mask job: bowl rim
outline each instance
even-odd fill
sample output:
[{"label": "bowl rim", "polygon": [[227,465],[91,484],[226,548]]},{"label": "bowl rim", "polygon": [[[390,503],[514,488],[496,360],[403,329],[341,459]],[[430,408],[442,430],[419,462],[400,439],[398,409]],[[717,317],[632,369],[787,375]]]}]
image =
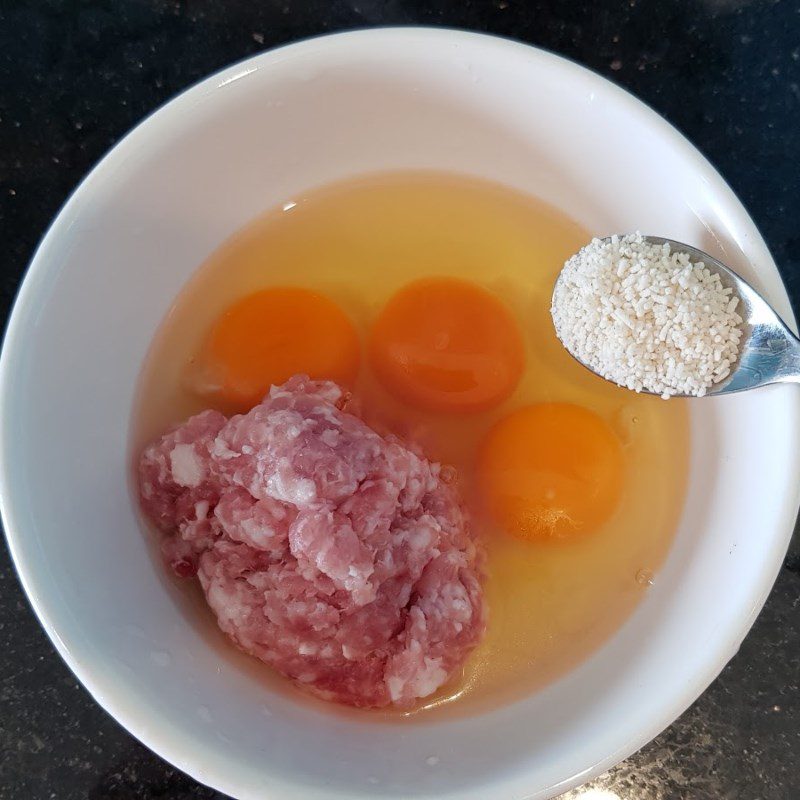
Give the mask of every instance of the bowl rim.
[{"label": "bowl rim", "polygon": [[[679,150],[683,159],[712,175],[727,205],[743,215],[757,233],[753,245],[765,253],[762,270],[772,270],[778,278],[781,298],[787,309],[784,319],[794,331],[797,327],[783,280],[754,221],[720,173],[679,130],[642,100],[590,68],[557,53],[512,38],[449,27],[409,25],[362,28],[304,38],[246,57],[196,82],[150,112],[104,154],[68,196],[42,237],[22,278],[7,321],[0,356],[0,420],[6,419],[7,396],[13,391],[12,358],[18,340],[23,336],[33,303],[47,274],[47,253],[80,214],[82,205],[98,182],[159,126],[164,126],[199,99],[220,87],[269,66],[291,52],[346,48],[350,42],[363,39],[424,40],[437,47],[465,43],[485,49],[495,48],[500,56],[526,56],[584,80],[588,88],[607,94],[655,127],[672,150]],[[35,565],[28,562],[21,546],[24,525],[20,524],[8,490],[11,465],[8,460],[7,426],[0,430],[0,514],[12,562],[31,608],[59,655],[90,695],[117,723],[157,755],[204,784],[242,799],[252,797],[251,786],[243,784],[229,773],[208,774],[190,750],[159,734],[158,729],[130,716],[93,668],[72,657],[69,645],[50,622],[46,603],[35,585]],[[792,534],[800,501],[800,487],[791,492],[785,489],[781,499],[781,525],[761,563],[750,615],[728,630],[724,642],[705,657],[705,667],[693,683],[674,693],[638,735],[620,748],[547,790],[562,793],[592,779],[640,749],[684,712],[714,680],[735,653],[762,608],[774,584]],[[794,457],[788,476],[800,471],[800,451]],[[792,403],[796,421],[800,420],[800,393]]]}]

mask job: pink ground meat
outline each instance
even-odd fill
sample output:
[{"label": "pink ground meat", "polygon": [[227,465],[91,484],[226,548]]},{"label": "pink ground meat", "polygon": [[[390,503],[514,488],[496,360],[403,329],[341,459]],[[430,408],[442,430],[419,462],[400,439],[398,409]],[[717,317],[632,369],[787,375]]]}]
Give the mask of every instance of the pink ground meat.
[{"label": "pink ground meat", "polygon": [[484,632],[485,610],[481,586],[482,558],[454,488],[442,479],[439,467],[393,437],[381,437],[357,417],[342,410],[345,395],[337,385],[296,376],[272,392],[247,414],[226,418],[214,410],[198,414],[145,449],[139,467],[141,505],[146,513],[167,535],[163,552],[175,572],[182,577],[197,576],[221,628],[238,646],[323,698],[361,707],[408,706],[437,690],[463,663]]}]

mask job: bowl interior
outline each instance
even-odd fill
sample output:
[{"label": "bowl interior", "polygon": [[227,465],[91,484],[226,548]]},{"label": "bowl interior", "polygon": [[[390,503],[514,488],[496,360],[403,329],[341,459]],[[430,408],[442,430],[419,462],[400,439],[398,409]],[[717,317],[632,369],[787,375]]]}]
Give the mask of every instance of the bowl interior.
[{"label": "bowl interior", "polygon": [[102,162],[66,205],[38,252],[16,305],[0,364],[2,510],[14,558],[32,602],[59,651],[101,704],[147,745],[195,777],[237,797],[300,798],[390,796],[482,798],[544,797],[586,778],[635,750],[683,711],[733,655],[770,589],[788,540],[797,506],[798,397],[792,386],[693,402],[691,469],[687,502],[672,552],[650,593],[626,625],[592,658],[546,690],[492,712],[464,719],[387,723],[294,700],[195,626],[142,536],[130,492],[129,424],[137,376],[154,332],[184,282],[213,249],[252,217],[303,190],[362,172],[431,167],[492,179],[546,199],[599,235],[636,229],[694,244],[723,260],[762,290],[788,321],[792,314],[774,264],[750,219],[716,172],[664,121],[611,84],[557,57],[509,42],[463,33],[409,29],[361,32],[313,40],[255,57],[201,83],[143,123]]}]

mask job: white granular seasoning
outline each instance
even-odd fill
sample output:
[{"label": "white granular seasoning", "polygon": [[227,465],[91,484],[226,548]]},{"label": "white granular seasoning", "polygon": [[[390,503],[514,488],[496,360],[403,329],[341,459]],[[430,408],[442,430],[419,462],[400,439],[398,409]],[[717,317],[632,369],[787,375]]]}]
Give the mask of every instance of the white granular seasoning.
[{"label": "white granular seasoning", "polygon": [[567,261],[555,287],[551,311],[557,335],[569,352],[605,378],[637,392],[644,390],[666,397],[676,394],[701,396],[729,375],[739,353],[742,318],[736,311],[739,301],[730,288],[724,288],[717,273],[708,269],[702,262],[692,263],[687,253],[671,252],[669,244],[650,244],[638,233],[604,240],[596,239]]}]

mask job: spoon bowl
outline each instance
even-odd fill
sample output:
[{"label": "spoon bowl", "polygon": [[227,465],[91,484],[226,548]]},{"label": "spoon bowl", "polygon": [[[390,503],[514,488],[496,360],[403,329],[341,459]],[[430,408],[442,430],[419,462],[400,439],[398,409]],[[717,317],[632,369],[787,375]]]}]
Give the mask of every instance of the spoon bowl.
[{"label": "spoon bowl", "polygon": [[[710,270],[717,273],[724,288],[728,288],[741,300],[737,310],[743,321],[740,327],[744,333],[739,346],[739,355],[730,374],[726,378],[710,387],[704,396],[714,396],[738,392],[774,383],[800,382],[800,339],[793,334],[777,313],[751,285],[720,261],[703,251],[681,242],[657,236],[643,236],[645,242],[655,245],[669,244],[672,253],[686,253],[692,263],[702,262]],[[592,372],[609,381],[614,382],[599,373],[590,365],[568,350],[577,361]],[[676,393],[671,397],[691,397],[691,395]],[[641,393],[656,394],[643,388]],[[605,237],[602,242],[610,242],[612,237]]]}]

